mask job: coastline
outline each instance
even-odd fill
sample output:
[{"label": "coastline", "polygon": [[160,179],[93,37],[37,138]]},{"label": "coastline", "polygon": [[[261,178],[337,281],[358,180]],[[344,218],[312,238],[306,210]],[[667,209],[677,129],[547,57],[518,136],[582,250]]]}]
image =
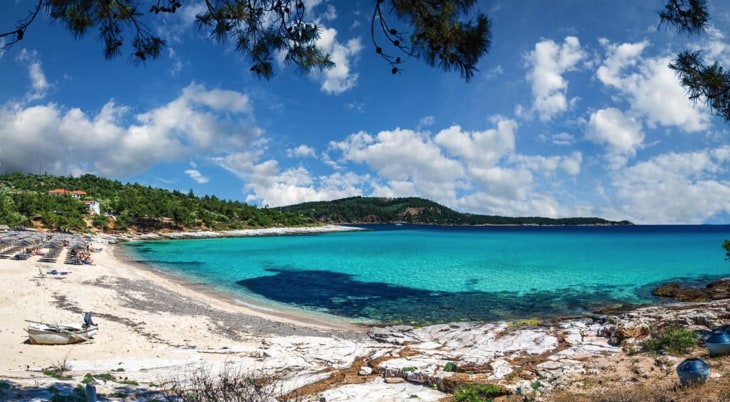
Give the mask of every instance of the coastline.
[{"label": "coastline", "polygon": [[113,257],[121,264],[128,265],[133,268],[147,273],[151,275],[150,279],[156,283],[164,282],[176,287],[181,293],[194,294],[211,302],[214,301],[220,303],[221,307],[232,311],[255,316],[272,321],[279,321],[290,324],[312,327],[325,331],[329,330],[338,331],[350,331],[364,334],[368,331],[366,325],[350,322],[343,318],[321,313],[309,312],[304,310],[275,305],[265,305],[254,299],[248,299],[226,293],[177,275],[162,271],[144,263],[135,260],[120,246],[115,244],[112,248]]},{"label": "coastline", "polygon": [[256,229],[247,229],[216,231],[195,231],[189,232],[185,231],[171,232],[154,232],[129,235],[125,234],[107,235],[102,236],[122,242],[126,241],[167,240],[193,239],[240,237],[270,236],[291,235],[302,235],[365,230],[355,226],[348,226],[328,224],[321,226],[285,227],[276,227]]},{"label": "coastline", "polygon": [[[92,254],[95,265],[64,265],[65,249],[55,264],[41,263],[36,255],[27,260],[0,260],[4,281],[0,282],[0,312],[5,318],[0,325],[0,338],[7,356],[0,364],[0,379],[11,383],[10,391],[0,391],[5,400],[25,400],[48,395],[48,387],[71,389],[88,373],[105,373],[137,382],[134,388],[117,381],[96,385],[105,394],[123,391],[134,398],[158,392],[158,386],[196,367],[206,366],[216,373],[234,365],[279,379],[282,390],[289,392],[305,387],[314,400],[340,401],[363,400],[397,401],[416,397],[425,401],[438,401],[448,397],[455,384],[466,381],[501,384],[515,392],[529,392],[539,400],[555,400],[548,396],[566,390],[591,389],[591,378],[601,378],[601,388],[642,384],[669,387],[677,381],[673,370],[682,357],[633,355],[627,352],[654,329],[669,323],[680,323],[700,332],[730,323],[728,300],[645,307],[617,314],[561,320],[556,322],[462,322],[415,328],[410,326],[370,327],[315,320],[305,314],[281,314],[242,305],[227,297],[125,258],[119,245],[96,243],[103,250]],[[57,346],[26,344],[25,320],[80,323],[83,311],[92,311],[100,333],[90,342]],[[47,367],[66,366],[71,379],[59,380],[42,373]],[[52,269],[71,272],[63,279],[39,274]],[[460,369],[449,373],[443,368],[454,361]],[[648,371],[637,373],[637,363]],[[649,370],[661,361],[662,369]],[[112,238],[98,237],[102,243]],[[703,356],[699,348],[692,353]],[[716,365],[727,361],[715,360]]]}]

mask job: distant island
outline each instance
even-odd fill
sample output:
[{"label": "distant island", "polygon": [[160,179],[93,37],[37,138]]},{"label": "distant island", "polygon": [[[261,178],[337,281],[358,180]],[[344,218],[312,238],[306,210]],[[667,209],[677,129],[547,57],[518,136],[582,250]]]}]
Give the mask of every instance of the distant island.
[{"label": "distant island", "polygon": [[628,221],[617,222],[595,217],[560,218],[530,217],[509,217],[460,213],[429,200],[415,197],[398,198],[354,197],[331,201],[311,202],[276,208],[261,208],[237,201],[224,200],[212,195],[196,196],[192,190],[186,193],[155,188],[138,184],[127,184],[91,175],[75,177],[14,173],[0,174],[0,227],[11,228],[21,227],[52,231],[137,233],[187,231],[224,231],[249,229],[316,226],[326,224],[404,223],[442,225],[630,225]]},{"label": "distant island", "polygon": [[510,217],[491,215],[481,215],[457,212],[442,205],[426,199],[415,197],[394,198],[374,197],[352,197],[331,201],[309,202],[277,208],[284,213],[297,214],[326,224],[371,224],[400,223],[473,226],[478,225],[542,225],[546,226],[591,225],[633,225],[628,221],[612,221],[595,217],[550,218],[542,217]]}]

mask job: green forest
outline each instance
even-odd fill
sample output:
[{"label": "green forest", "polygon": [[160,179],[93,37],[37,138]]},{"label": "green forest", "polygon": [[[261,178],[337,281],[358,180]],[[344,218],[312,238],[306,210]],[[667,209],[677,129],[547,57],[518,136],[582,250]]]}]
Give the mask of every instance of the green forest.
[{"label": "green forest", "polygon": [[[132,232],[209,230],[216,231],[252,228],[313,226],[321,224],[404,223],[454,225],[603,225],[631,224],[627,221],[615,222],[597,218],[572,218],[554,219],[539,217],[508,217],[466,214],[457,212],[431,201],[420,198],[392,198],[356,197],[324,202],[312,202],[277,208],[260,208],[236,201],[223,200],[209,195],[198,197],[192,192],[171,191],[138,184],[127,184],[91,175],[76,177],[10,173],[0,175],[0,224],[12,227],[33,227],[56,231],[85,231],[90,229],[107,232]],[[56,188],[87,193],[78,197],[48,194]],[[100,214],[91,213],[88,202],[98,202]]]},{"label": "green forest", "polygon": [[564,218],[556,219],[541,217],[510,217],[487,215],[480,215],[457,212],[437,203],[425,199],[412,197],[402,198],[354,197],[332,201],[314,202],[305,203],[279,208],[282,212],[299,214],[323,223],[404,223],[450,225],[631,225],[627,220],[619,222],[606,220],[601,218],[587,217]]},{"label": "green forest", "polygon": [[[90,175],[73,177],[12,173],[0,175],[0,223],[12,227],[34,227],[60,231],[82,231],[91,228],[102,231],[143,232],[165,230],[225,230],[282,226],[290,227],[315,225],[315,221],[309,218],[272,209],[263,209],[240,202],[223,200],[213,196],[196,197],[192,191],[185,193],[154,188],[137,184],[127,184]],[[86,195],[79,198],[63,195],[50,195],[49,190],[64,189],[71,191],[84,191]],[[91,214],[87,202],[98,201],[101,214]]]}]

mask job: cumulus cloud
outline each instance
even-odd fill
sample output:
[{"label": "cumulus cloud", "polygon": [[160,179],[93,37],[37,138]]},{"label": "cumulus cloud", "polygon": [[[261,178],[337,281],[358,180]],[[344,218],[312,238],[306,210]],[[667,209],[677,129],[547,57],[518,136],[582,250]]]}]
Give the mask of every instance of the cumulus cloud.
[{"label": "cumulus cloud", "polygon": [[648,42],[613,44],[605,40],[601,40],[606,52],[606,57],[596,72],[596,76],[601,83],[618,91],[629,103],[629,107],[633,113],[644,118],[649,126],[676,126],[687,132],[694,132],[705,130],[709,124],[709,114],[694,105],[687,99],[685,90],[681,86],[675,74],[668,66],[672,57],[642,57],[642,54],[648,46]]},{"label": "cumulus cloud", "polygon": [[200,85],[192,84],[183,90],[179,97],[159,107],[133,116],[129,107],[108,101],[97,114],[90,115],[78,108],[64,108],[53,103],[33,106],[8,103],[0,106],[0,141],[4,144],[0,151],[4,171],[41,171],[61,175],[81,173],[94,173],[106,176],[123,176],[144,171],[155,164],[165,161],[178,161],[195,155],[222,153],[246,147],[262,133],[253,125],[248,97],[237,92],[217,89],[209,90]]},{"label": "cumulus cloud", "polygon": [[518,155],[513,158],[520,162],[521,166],[528,168],[531,171],[547,176],[552,176],[558,172],[562,172],[570,176],[575,176],[580,173],[583,156],[581,152],[575,151],[569,155],[563,156],[536,156]]},{"label": "cumulus cloud", "polygon": [[361,177],[353,173],[336,173],[314,177],[309,170],[302,166],[282,169],[278,161],[272,160],[262,160],[263,154],[259,148],[253,151],[236,153],[212,159],[215,163],[238,176],[244,181],[243,192],[247,195],[245,201],[265,206],[284,206],[303,202],[329,200],[353,196],[362,195],[362,188],[367,187],[368,176]]},{"label": "cumulus cloud", "polygon": [[730,213],[730,181],[726,180],[730,158],[730,147],[725,146],[718,149],[679,153],[666,153],[629,167],[616,173],[611,181],[616,193],[615,209],[622,215],[626,216],[639,223],[701,223],[716,215]]},{"label": "cumulus cloud", "polygon": [[498,116],[492,119],[497,128],[471,133],[465,132],[458,126],[453,126],[438,133],[435,137],[435,142],[447,150],[450,154],[464,159],[469,166],[482,167],[492,167],[503,157],[513,152],[515,148],[515,132],[517,125],[515,121]]},{"label": "cumulus cloud", "polygon": [[[331,142],[329,151],[341,166],[364,165],[375,174],[374,178],[363,178],[362,183],[372,188],[371,195],[392,197],[397,196],[422,196],[455,208],[460,208],[477,213],[504,213],[510,216],[518,210],[530,211],[531,216],[542,211],[549,217],[564,211],[557,207],[557,201],[542,193],[533,191],[536,185],[551,181],[563,176],[574,176],[580,173],[583,155],[578,151],[566,156],[547,157],[520,155],[515,148],[515,132],[518,124],[513,120],[498,116],[492,119],[493,128],[477,131],[467,131],[458,126],[449,127],[434,134],[403,129],[380,132],[374,135],[363,132],[352,134],[343,141]],[[549,179],[536,182],[535,174]]]},{"label": "cumulus cloud", "polygon": [[410,130],[398,129],[390,131],[383,131],[374,136],[363,132],[351,135],[344,141],[331,143],[331,148],[341,151],[343,161],[367,165],[372,170],[385,180],[392,181],[407,181],[412,182],[418,193],[430,199],[454,198],[464,172],[463,166],[457,161],[447,158],[433,142],[428,135]]},{"label": "cumulus cloud", "polygon": [[317,41],[317,46],[321,47],[324,51],[330,54],[335,67],[321,72],[318,71],[314,73],[322,82],[321,88],[324,92],[332,94],[339,94],[348,90],[356,86],[358,78],[358,74],[353,72],[351,66],[353,58],[357,57],[363,48],[361,42],[360,38],[349,39],[344,45],[336,40],[337,30],[330,28],[322,28],[320,37]]},{"label": "cumulus cloud", "polygon": [[570,36],[565,38],[563,44],[558,44],[551,40],[543,40],[535,45],[535,49],[525,57],[530,68],[526,78],[531,83],[532,93],[534,97],[533,106],[541,120],[549,120],[554,116],[569,109],[571,101],[567,99],[568,82],[564,79],[563,74],[576,69],[576,65],[587,56],[581,47],[578,38]]},{"label": "cumulus cloud", "polygon": [[298,147],[291,149],[287,149],[287,156],[291,158],[295,157],[304,158],[312,158],[316,156],[315,149],[306,145],[299,145]]},{"label": "cumulus cloud", "polygon": [[589,140],[606,146],[606,158],[611,168],[615,169],[624,166],[628,160],[636,154],[636,150],[641,147],[644,139],[644,135],[641,123],[617,109],[613,108],[607,108],[596,111],[590,115],[590,119],[587,125],[586,138]]}]

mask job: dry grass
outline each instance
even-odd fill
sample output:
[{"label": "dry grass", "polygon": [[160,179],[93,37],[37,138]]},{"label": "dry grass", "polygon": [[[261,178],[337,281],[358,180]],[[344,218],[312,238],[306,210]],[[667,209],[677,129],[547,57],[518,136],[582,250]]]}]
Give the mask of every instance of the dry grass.
[{"label": "dry grass", "polygon": [[557,402],[668,402],[672,401],[693,402],[707,402],[730,401],[730,378],[725,377],[711,379],[705,384],[692,387],[683,387],[678,384],[662,384],[654,386],[647,384],[622,386],[602,389],[591,393],[556,393],[551,396],[550,400]]},{"label": "dry grass", "polygon": [[678,402],[707,402],[730,401],[730,356],[712,357],[705,355],[698,355],[711,366],[711,375],[706,384],[688,387],[680,386],[675,369],[676,365],[671,365],[662,370],[648,370],[647,360],[652,358],[652,354],[642,354],[631,358],[629,367],[633,366],[638,369],[628,377],[613,377],[609,376],[583,381],[584,387],[573,388],[569,391],[557,391],[550,395],[549,401],[562,402]]}]

